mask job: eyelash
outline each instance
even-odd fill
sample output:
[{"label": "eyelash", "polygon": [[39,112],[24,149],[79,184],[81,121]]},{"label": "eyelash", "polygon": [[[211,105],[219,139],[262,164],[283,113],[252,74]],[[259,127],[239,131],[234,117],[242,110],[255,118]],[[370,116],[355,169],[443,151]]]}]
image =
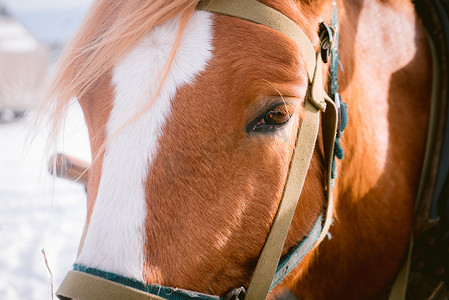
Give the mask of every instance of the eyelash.
[{"label": "eyelash", "polygon": [[[273,106],[263,114],[256,118],[250,125],[250,130],[257,132],[268,132],[276,130],[280,128],[287,123],[291,119],[291,115],[288,111],[287,107],[284,103]],[[275,119],[279,116],[279,120]]]}]

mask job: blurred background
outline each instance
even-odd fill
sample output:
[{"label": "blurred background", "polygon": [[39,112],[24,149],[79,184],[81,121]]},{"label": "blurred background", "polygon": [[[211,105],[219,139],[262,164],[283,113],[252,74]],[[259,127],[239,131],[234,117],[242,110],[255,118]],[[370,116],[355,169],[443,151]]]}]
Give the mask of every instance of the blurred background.
[{"label": "blurred background", "polygon": [[[0,299],[52,299],[52,284],[57,288],[74,261],[85,217],[85,192],[82,185],[53,177],[47,172],[47,165],[51,150],[46,152],[48,128],[35,129],[34,121],[46,78],[52,74],[54,65],[64,46],[77,30],[91,4],[91,0],[0,0]],[[87,133],[80,108],[74,103],[70,110],[62,139],[57,147],[57,151],[87,160],[91,159]],[[41,249],[45,249],[51,274],[48,270]]]}]

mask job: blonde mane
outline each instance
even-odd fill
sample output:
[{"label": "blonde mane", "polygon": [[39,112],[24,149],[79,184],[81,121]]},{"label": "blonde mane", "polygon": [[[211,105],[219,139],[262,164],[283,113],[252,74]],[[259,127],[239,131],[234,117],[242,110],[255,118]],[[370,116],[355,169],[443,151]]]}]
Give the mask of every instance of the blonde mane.
[{"label": "blonde mane", "polygon": [[178,15],[182,15],[176,43],[166,66],[160,75],[162,79],[166,77],[185,27],[199,0],[98,0],[94,3],[75,37],[70,41],[60,58],[57,66],[55,76],[48,90],[47,100],[43,108],[50,116],[52,130],[49,139],[51,144],[56,141],[57,136],[64,121],[70,100],[75,97],[80,98],[88,91],[104,76],[110,73],[115,64],[126,54],[136,46],[152,28]]}]

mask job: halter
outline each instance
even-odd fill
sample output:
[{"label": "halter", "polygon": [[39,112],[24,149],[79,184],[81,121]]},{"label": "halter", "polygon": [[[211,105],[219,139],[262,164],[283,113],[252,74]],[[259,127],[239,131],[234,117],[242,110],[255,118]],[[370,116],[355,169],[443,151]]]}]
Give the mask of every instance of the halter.
[{"label": "halter", "polygon": [[[285,35],[297,43],[306,64],[309,86],[305,101],[305,112],[298,130],[295,146],[281,200],[271,228],[255,269],[247,292],[242,288],[233,289],[224,299],[238,299],[253,300],[265,299],[267,295],[301,260],[304,256],[318,245],[326,236],[332,221],[333,204],[332,197],[332,164],[334,157],[334,146],[339,119],[335,103],[325,92],[323,88],[322,67],[323,58],[327,59],[332,40],[335,33],[327,27],[321,39],[321,48],[316,52],[309,39],[299,26],[283,14],[255,0],[201,0],[196,9],[235,17],[269,27]],[[76,264],[73,271],[69,271],[56,294],[61,299],[143,299],[223,299],[218,296],[208,295],[181,289],[143,283],[130,278]],[[326,204],[325,213],[319,216],[309,235],[279,262],[287,235],[300,195],[314,150],[320,124],[320,113],[322,111],[323,133],[326,168]],[[83,242],[83,238],[80,244],[81,249]]]}]

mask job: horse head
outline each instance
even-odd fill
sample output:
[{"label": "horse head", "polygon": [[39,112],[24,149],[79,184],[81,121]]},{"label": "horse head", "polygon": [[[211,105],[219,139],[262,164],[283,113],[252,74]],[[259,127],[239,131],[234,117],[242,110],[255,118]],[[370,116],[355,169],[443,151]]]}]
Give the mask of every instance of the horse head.
[{"label": "horse head", "polygon": [[[116,274],[150,284],[180,288],[209,294],[222,295],[235,287],[248,285],[274,219],[283,193],[296,140],[298,128],[303,119],[306,96],[309,92],[309,79],[306,60],[299,45],[283,34],[266,26],[229,16],[194,10],[198,1],[133,1],[98,1],[93,7],[82,28],[67,50],[53,91],[56,96],[63,90],[66,99],[76,96],[83,110],[89,132],[93,161],[89,174],[85,236],[76,264]],[[322,212],[325,201],[325,156],[320,132],[307,176],[283,250],[283,255],[307,236]],[[331,18],[331,3],[261,1],[290,18],[303,30],[316,49],[319,44],[318,30],[320,22]],[[306,266],[312,254],[301,263]]]}]

